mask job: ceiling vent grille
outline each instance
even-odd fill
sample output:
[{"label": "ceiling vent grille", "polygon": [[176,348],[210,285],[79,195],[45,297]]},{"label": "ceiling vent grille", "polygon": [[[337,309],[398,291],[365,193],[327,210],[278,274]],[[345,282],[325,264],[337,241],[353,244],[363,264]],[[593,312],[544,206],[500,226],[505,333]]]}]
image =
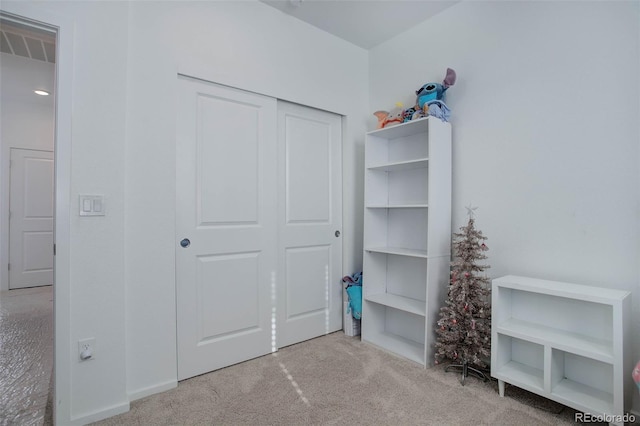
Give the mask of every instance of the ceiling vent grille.
[{"label": "ceiling vent grille", "polygon": [[3,21],[0,31],[0,51],[6,53],[51,63],[55,63],[55,36],[12,26]]}]

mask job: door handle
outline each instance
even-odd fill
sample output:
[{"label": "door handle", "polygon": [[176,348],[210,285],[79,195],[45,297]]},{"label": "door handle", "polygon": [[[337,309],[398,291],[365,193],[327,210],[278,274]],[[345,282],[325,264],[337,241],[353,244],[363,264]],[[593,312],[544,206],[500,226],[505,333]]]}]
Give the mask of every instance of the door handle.
[{"label": "door handle", "polygon": [[341,231],[337,230],[335,232],[335,237],[339,237],[340,236],[340,232]]},{"label": "door handle", "polygon": [[180,246],[184,248],[186,248],[190,246],[190,240],[187,238],[185,238],[180,241]]}]

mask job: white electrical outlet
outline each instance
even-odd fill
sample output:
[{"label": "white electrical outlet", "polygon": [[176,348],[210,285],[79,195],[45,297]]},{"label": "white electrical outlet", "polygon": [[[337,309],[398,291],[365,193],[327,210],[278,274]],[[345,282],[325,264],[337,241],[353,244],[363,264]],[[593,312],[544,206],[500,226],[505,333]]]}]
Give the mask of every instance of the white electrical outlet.
[{"label": "white electrical outlet", "polygon": [[80,361],[86,361],[90,360],[95,359],[96,339],[94,338],[83,339],[78,341],[78,354]]}]

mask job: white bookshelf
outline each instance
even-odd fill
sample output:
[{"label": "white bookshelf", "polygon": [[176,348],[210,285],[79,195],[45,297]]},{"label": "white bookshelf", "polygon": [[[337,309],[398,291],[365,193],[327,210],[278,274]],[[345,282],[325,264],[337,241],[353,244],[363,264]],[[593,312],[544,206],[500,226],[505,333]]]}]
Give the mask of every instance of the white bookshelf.
[{"label": "white bookshelf", "polygon": [[625,393],[625,388],[630,389],[632,364],[627,346],[629,339],[630,292],[619,290],[515,276],[505,276],[492,281],[492,328],[491,375],[498,379],[500,396],[504,396],[504,383],[509,383],[589,414],[596,415],[624,416],[625,407],[630,407],[630,392]]},{"label": "white bookshelf", "polygon": [[433,361],[433,346],[438,313],[446,295],[449,274],[451,230],[451,128],[449,123],[430,117],[367,133],[365,144],[365,204],[364,235],[362,340],[425,366]]}]

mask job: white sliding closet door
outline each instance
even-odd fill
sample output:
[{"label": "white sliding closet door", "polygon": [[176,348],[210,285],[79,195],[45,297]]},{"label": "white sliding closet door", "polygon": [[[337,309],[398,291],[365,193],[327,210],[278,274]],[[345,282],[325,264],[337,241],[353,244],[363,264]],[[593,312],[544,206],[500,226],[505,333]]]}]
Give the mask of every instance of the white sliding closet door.
[{"label": "white sliding closet door", "polygon": [[276,99],[196,80],[180,77],[177,112],[176,190],[177,194],[176,229],[177,334],[178,346],[178,380],[184,379],[275,351],[272,329],[272,292],[276,285],[277,213],[276,178],[277,174]]},{"label": "white sliding closet door", "polygon": [[269,97],[185,77],[179,77],[176,155],[176,256],[178,379],[182,380],[275,351],[279,348],[341,329],[342,290],[340,282],[342,270],[341,116],[280,101]]},{"label": "white sliding closet door", "polygon": [[342,215],[341,116],[334,114],[278,100],[278,155],[279,159],[278,216],[278,243],[279,273],[277,299],[277,346],[282,347],[342,329],[342,290],[341,286],[342,258]]}]

